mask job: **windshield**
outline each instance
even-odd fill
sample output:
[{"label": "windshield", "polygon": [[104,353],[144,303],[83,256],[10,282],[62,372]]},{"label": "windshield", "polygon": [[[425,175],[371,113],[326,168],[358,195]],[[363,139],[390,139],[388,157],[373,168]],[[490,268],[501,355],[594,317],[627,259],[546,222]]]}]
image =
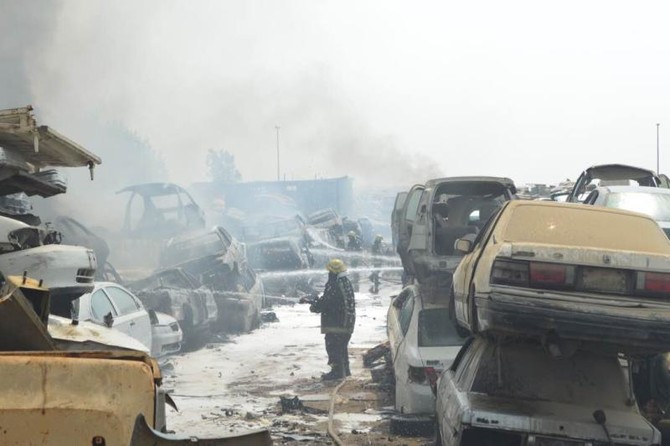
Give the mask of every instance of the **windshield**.
[{"label": "windshield", "polygon": [[449,318],[449,313],[447,308],[437,308],[435,309],[421,310],[419,314],[418,327],[418,344],[421,347],[462,346],[466,339],[459,336]]},{"label": "windshield", "polygon": [[646,214],[658,221],[670,221],[670,194],[649,193],[639,192],[618,192],[609,194],[605,203],[607,207],[627,210]]}]

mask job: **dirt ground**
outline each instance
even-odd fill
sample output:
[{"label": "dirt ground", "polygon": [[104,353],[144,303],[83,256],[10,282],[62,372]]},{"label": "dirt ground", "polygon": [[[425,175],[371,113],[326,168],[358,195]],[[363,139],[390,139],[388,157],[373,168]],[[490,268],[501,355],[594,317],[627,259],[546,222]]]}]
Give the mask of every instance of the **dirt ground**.
[{"label": "dirt ground", "polygon": [[[320,375],[327,370],[323,336],[319,331],[319,316],[311,313],[305,305],[285,305],[274,307],[280,322],[265,324],[254,332],[211,343],[204,349],[175,356],[165,366],[165,384],[180,409],[179,413],[169,409],[168,427],[180,434],[194,435],[204,438],[263,428],[269,429],[276,445],[334,444],[327,434],[328,410],[332,391],[339,382],[321,382]],[[361,354],[386,339],[386,311],[390,302],[390,295],[399,291],[396,286],[390,286],[377,296],[357,292],[357,322],[350,346],[352,375],[338,392],[334,413],[334,425],[342,442],[349,445],[401,445],[414,446],[432,444],[431,439],[426,437],[415,438],[392,436],[389,431],[389,418],[393,408],[392,396],[372,381],[369,370],[363,367]],[[279,400],[283,397],[289,399],[298,398],[302,406],[294,410],[283,410]],[[367,289],[366,284],[361,284],[361,289]]]}]

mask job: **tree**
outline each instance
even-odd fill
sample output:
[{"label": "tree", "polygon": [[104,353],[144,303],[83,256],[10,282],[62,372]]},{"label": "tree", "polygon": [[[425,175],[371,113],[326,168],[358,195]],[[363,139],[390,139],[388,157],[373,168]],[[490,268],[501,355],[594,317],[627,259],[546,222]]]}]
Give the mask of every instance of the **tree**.
[{"label": "tree", "polygon": [[242,178],[235,164],[235,156],[228,152],[229,151],[208,149],[206,161],[209,176],[213,181],[228,182],[239,182]]}]

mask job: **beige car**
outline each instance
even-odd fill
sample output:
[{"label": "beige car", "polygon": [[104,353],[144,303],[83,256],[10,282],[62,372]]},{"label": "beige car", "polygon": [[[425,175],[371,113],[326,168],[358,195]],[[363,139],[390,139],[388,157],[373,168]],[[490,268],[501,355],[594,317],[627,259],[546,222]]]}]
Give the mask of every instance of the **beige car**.
[{"label": "beige car", "polygon": [[617,351],[670,351],[670,241],[654,220],[644,215],[625,211],[574,204],[532,201],[512,201],[505,204],[477,235],[469,235],[456,241],[455,248],[467,254],[454,273],[452,293],[452,312],[459,324],[473,332],[539,336],[551,339],[568,339],[609,344]]}]

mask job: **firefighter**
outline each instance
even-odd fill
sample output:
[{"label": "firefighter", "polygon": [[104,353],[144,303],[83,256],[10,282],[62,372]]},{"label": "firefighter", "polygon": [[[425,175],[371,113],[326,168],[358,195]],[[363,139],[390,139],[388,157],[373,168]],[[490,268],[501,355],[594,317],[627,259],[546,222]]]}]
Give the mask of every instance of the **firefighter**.
[{"label": "firefighter", "polygon": [[[346,250],[352,252],[362,252],[363,249],[361,239],[355,231],[349,231],[347,235],[348,240],[346,246]],[[354,270],[351,274],[351,280],[354,291],[359,292],[360,273],[355,270],[359,265],[360,264],[360,260],[358,255],[352,255],[350,258],[350,262],[351,266]]]},{"label": "firefighter", "polygon": [[314,299],[301,298],[300,303],[310,303],[310,312],[321,313],[321,331],[325,336],[325,345],[328,357],[328,363],[331,368],[330,372],[322,375],[322,380],[332,380],[351,376],[348,352],[348,345],[355,325],[355,298],[352,285],[346,275],[347,267],[341,259],[332,259],[327,263],[328,278],[323,295]]},{"label": "firefighter", "polygon": [[[372,262],[373,267],[378,268],[382,267],[382,262],[380,257],[386,253],[383,243],[383,237],[381,234],[377,234],[375,238],[371,247],[371,253],[373,257]],[[369,291],[374,294],[378,294],[379,290],[380,280],[380,272],[378,269],[374,269],[369,277],[371,284]]]}]

